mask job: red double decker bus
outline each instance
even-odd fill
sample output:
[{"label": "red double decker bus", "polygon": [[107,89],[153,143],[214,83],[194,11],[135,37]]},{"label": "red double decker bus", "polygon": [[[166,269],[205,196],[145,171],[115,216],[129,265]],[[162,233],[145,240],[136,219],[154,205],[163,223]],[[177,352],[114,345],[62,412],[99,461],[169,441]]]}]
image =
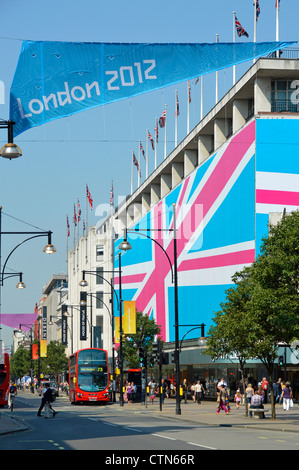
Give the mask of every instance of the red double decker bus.
[{"label": "red double decker bus", "polygon": [[109,372],[107,351],[102,349],[93,348],[79,350],[69,357],[69,397],[72,404],[88,402],[109,402]]},{"label": "red double decker bus", "polygon": [[2,408],[6,405],[8,404],[8,398],[9,378],[9,355],[6,353],[4,353],[4,363],[0,365],[0,407]]}]

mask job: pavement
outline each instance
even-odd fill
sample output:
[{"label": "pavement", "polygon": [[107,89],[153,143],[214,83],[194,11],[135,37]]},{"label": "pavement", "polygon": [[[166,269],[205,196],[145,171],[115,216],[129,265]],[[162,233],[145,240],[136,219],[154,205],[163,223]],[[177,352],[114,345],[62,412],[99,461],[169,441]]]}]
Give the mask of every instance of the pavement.
[{"label": "pavement", "polygon": [[[237,427],[257,430],[263,430],[283,432],[299,432],[299,404],[294,402],[294,407],[288,411],[284,411],[282,405],[276,405],[276,420],[271,420],[271,405],[265,405],[265,419],[251,418],[245,416],[245,407],[243,404],[238,411],[234,402],[230,402],[231,411],[227,416],[222,410],[218,415],[216,414],[217,406],[216,400],[212,401],[204,400],[200,405],[189,400],[186,405],[183,400],[180,405],[180,410],[176,410],[176,400],[172,398],[166,399],[162,406],[161,411],[158,397],[153,404],[148,402],[147,404],[136,403],[130,404],[126,403],[121,408],[118,401],[108,406],[116,407],[123,413],[152,414],[158,418],[160,417],[187,421],[201,425],[217,427]],[[23,431],[28,429],[26,422],[19,417],[17,412],[17,408],[12,412],[6,408],[1,410],[0,415],[0,435]],[[68,397],[62,396],[56,399],[56,403],[62,403],[68,401]],[[30,391],[19,392],[20,394],[30,394]]]}]

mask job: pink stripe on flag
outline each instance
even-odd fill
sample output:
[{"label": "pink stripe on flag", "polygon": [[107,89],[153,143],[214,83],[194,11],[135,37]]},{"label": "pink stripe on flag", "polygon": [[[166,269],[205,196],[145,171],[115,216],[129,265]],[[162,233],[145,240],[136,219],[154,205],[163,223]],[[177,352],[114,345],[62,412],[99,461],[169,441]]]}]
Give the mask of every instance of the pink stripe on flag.
[{"label": "pink stripe on flag", "polygon": [[[141,274],[132,275],[122,276],[121,278],[122,284],[128,283],[141,282],[143,281],[146,275],[145,273]],[[119,277],[115,277],[114,279],[114,283],[117,284],[119,284]]]},{"label": "pink stripe on flag", "polygon": [[256,189],[256,202],[258,203],[279,204],[284,205],[282,204],[288,205],[299,206],[299,192],[284,191],[268,190]]},{"label": "pink stripe on flag", "polygon": [[200,269],[205,269],[219,267],[234,265],[243,264],[248,264],[253,262],[255,258],[255,249],[247,250],[232,253],[228,253],[219,255],[211,256],[189,260],[184,261],[180,264],[179,271],[191,270]]}]

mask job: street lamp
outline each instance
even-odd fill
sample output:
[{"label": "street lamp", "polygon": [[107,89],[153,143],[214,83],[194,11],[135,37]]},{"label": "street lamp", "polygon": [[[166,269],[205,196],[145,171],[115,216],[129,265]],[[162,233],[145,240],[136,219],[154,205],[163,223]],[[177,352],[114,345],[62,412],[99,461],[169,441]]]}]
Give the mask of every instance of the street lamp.
[{"label": "street lamp", "polygon": [[[178,303],[178,283],[177,260],[177,243],[176,220],[176,205],[177,204],[173,203],[173,229],[151,229],[125,230],[125,237],[123,242],[119,245],[119,249],[124,251],[128,251],[132,248],[131,244],[127,240],[127,233],[138,233],[148,238],[152,241],[156,243],[162,250],[166,256],[170,265],[171,269],[172,277],[172,281],[174,285],[174,294],[175,330],[175,355],[176,377],[176,384],[177,388],[176,399],[176,414],[181,415],[180,398],[179,393],[178,393],[180,381],[180,373],[179,350],[179,326]],[[170,259],[168,254],[161,244],[156,240],[152,238],[147,235],[139,233],[143,231],[162,231],[173,232],[173,267]]]},{"label": "street lamp", "polygon": [[22,154],[21,150],[17,145],[13,143],[13,126],[15,122],[11,120],[6,121],[4,120],[0,120],[0,128],[7,128],[8,130],[8,143],[3,146],[0,150],[0,153],[1,157],[9,159],[9,160],[17,158],[21,156],[22,156]]}]

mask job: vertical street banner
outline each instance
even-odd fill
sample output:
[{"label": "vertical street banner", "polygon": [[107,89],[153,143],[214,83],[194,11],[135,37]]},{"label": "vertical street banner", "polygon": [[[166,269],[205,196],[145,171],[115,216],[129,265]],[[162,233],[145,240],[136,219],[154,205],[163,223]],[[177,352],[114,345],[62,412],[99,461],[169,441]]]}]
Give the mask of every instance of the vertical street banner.
[{"label": "vertical street banner", "polygon": [[136,334],[136,312],[135,301],[123,301],[123,330],[124,334]]},{"label": "vertical street banner", "polygon": [[68,116],[81,111],[138,95],[168,86],[269,54],[296,43],[294,42],[282,42],[206,43],[163,44],[152,43],[140,44],[112,43],[75,43],[44,41],[23,41],[22,47],[10,92],[10,118],[15,122],[14,129],[15,136],[33,127],[41,125],[52,120]]},{"label": "vertical street banner", "polygon": [[67,318],[66,314],[67,310],[67,305],[62,305],[62,344],[66,346],[67,346],[68,342],[67,331]]},{"label": "vertical street banner", "polygon": [[45,306],[43,306],[42,311],[42,340],[47,340],[47,307]]},{"label": "vertical street banner", "polygon": [[47,357],[47,340],[40,340],[40,357],[43,358]]},{"label": "vertical street banner", "polygon": [[32,358],[33,360],[37,360],[39,357],[38,344],[32,344]]},{"label": "vertical street banner", "polygon": [[[86,305],[87,296],[86,292],[80,292],[80,340],[86,340],[87,338],[87,303]],[[81,305],[81,301],[83,301],[86,303],[83,305]]]},{"label": "vertical street banner", "polygon": [[120,342],[120,317],[115,317],[114,320],[115,327],[114,336],[114,340],[115,344],[119,344]]}]

